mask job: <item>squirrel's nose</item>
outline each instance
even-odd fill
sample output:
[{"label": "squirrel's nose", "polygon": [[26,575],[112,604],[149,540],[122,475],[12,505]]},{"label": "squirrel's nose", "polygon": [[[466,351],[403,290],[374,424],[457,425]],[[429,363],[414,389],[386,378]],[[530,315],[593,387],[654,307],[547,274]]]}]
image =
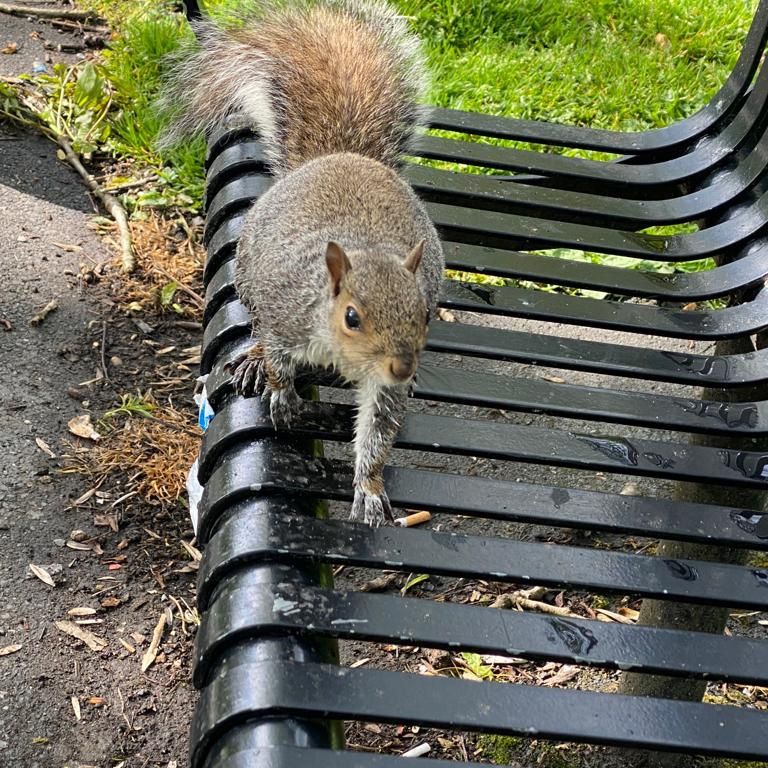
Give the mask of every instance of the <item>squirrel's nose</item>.
[{"label": "squirrel's nose", "polygon": [[416,367],[416,359],[414,355],[410,354],[400,355],[393,358],[390,364],[390,370],[393,377],[400,381],[406,381],[414,374]]}]

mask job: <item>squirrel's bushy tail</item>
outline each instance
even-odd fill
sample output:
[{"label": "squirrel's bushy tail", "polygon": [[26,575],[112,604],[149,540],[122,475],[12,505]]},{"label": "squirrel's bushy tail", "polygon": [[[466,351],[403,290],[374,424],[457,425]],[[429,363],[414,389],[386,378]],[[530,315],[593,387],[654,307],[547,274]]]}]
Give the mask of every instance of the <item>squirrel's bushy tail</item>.
[{"label": "squirrel's bushy tail", "polygon": [[198,43],[193,51],[183,51],[172,65],[163,100],[177,115],[162,140],[166,145],[192,133],[211,130],[234,114],[242,113],[260,134],[274,173],[284,173],[316,157],[338,152],[356,152],[392,166],[407,147],[417,124],[425,117],[419,104],[426,86],[426,71],[417,39],[408,30],[406,21],[384,0],[252,0],[232,15],[196,24]]}]

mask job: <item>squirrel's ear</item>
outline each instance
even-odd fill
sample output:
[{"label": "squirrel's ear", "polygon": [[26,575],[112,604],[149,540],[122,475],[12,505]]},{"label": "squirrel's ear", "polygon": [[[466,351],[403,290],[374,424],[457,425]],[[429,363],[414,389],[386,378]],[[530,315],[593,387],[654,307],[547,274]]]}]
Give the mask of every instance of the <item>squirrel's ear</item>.
[{"label": "squirrel's ear", "polygon": [[425,240],[422,239],[412,250],[407,257],[403,265],[410,272],[415,274],[415,273],[419,266],[421,261],[425,244]]},{"label": "squirrel's ear", "polygon": [[340,291],[342,281],[347,272],[351,270],[351,266],[347,256],[342,247],[336,242],[330,241],[327,246],[326,254],[325,258],[331,281],[334,296],[338,295]]}]

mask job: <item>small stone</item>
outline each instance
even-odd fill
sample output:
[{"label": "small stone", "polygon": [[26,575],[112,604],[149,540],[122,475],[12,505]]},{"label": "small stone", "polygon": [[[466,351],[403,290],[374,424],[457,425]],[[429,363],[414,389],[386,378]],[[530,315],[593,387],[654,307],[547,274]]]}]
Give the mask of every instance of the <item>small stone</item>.
[{"label": "small stone", "polygon": [[122,359],[118,356],[112,356],[110,359],[110,364],[114,367],[119,367],[123,365],[123,363]]}]

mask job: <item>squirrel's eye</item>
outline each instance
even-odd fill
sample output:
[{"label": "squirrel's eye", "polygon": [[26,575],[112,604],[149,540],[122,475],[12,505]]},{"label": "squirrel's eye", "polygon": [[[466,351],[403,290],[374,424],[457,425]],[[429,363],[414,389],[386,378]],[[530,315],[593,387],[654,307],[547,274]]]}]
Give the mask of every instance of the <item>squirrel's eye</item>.
[{"label": "squirrel's eye", "polygon": [[361,324],[360,317],[356,309],[351,306],[347,306],[345,313],[345,323],[348,328],[352,330],[358,330]]}]

